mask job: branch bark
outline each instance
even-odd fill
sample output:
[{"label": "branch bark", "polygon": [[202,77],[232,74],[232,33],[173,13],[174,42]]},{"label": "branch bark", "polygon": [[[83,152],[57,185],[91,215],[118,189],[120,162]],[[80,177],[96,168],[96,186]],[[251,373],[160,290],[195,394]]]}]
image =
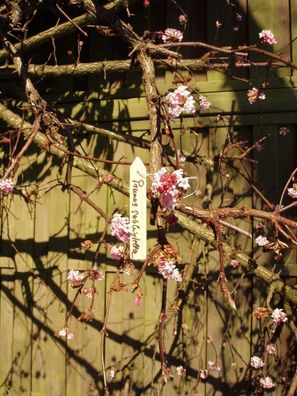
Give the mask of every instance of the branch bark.
[{"label": "branch bark", "polygon": [[[244,253],[234,249],[229,245],[224,242],[223,246],[225,253],[237,259],[241,265],[249,272],[254,275],[269,286],[273,283],[274,290],[282,294],[287,301],[297,305],[297,287],[286,285],[284,281],[278,275],[255,263],[249,256]],[[96,167],[87,160],[75,158],[73,165],[90,176],[97,178],[102,175],[104,183],[108,185],[127,196],[129,196],[129,186],[120,179],[116,177],[112,180],[107,179],[110,173],[100,168]],[[184,214],[177,210],[176,213],[179,225],[193,234],[198,238],[216,247],[216,240],[213,232],[204,224],[199,223],[191,219],[188,215]],[[25,137],[29,137],[32,132],[32,125],[24,120],[1,103],[0,104],[0,117],[9,125],[14,128],[18,128],[22,130]],[[62,159],[68,156],[56,146],[52,146],[44,134],[38,131],[34,137],[35,143],[39,145],[43,150],[46,150],[58,158]],[[64,145],[63,149],[67,149]]]}]

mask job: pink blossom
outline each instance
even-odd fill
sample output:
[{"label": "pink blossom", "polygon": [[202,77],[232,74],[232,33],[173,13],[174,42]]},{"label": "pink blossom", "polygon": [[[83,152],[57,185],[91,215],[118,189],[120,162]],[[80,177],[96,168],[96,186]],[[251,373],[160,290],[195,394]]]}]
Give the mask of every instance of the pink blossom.
[{"label": "pink blossom", "polygon": [[141,304],[141,298],[142,296],[137,294],[134,301],[134,305],[137,307],[139,307]]},{"label": "pink blossom", "polygon": [[260,92],[257,88],[253,87],[252,89],[248,90],[247,94],[248,100],[250,103],[251,104],[255,103],[258,100],[264,100],[266,99],[266,95],[262,92]]},{"label": "pink blossom", "polygon": [[233,259],[232,261],[231,259],[230,265],[234,268],[236,268],[239,264],[239,262],[237,260]]},{"label": "pink blossom", "polygon": [[210,105],[211,107],[211,104],[206,97],[207,96],[201,95],[199,95],[199,101],[200,109],[207,110],[205,109],[209,109]]},{"label": "pink blossom", "polygon": [[273,383],[271,378],[269,377],[264,377],[260,379],[260,383],[263,388],[266,389],[270,389],[275,387],[275,384]]},{"label": "pink blossom", "polygon": [[111,249],[111,257],[117,260],[122,260],[124,258],[124,254],[125,250],[124,246],[117,246],[113,245]]},{"label": "pink blossom", "polygon": [[73,334],[68,327],[64,327],[64,328],[60,330],[56,333],[54,334],[58,337],[66,337],[66,339],[70,339],[69,340],[74,338],[74,335]]},{"label": "pink blossom", "polygon": [[130,238],[131,230],[131,226],[128,218],[127,217],[123,217],[120,213],[115,213],[112,218],[111,221],[111,235],[116,237],[116,238],[124,243],[128,243]]},{"label": "pink blossom", "polygon": [[250,364],[253,368],[258,369],[264,367],[265,364],[260,357],[256,356],[252,356],[254,357],[251,357],[251,361]]},{"label": "pink blossom", "polygon": [[125,263],[125,264],[122,269],[122,272],[127,275],[130,276],[131,276],[135,268],[135,266],[131,263]]},{"label": "pink blossom", "polygon": [[167,28],[163,34],[162,35],[162,39],[164,43],[173,42],[181,42],[183,38],[183,36],[182,32],[176,29],[172,28]]},{"label": "pink blossom", "polygon": [[290,131],[287,127],[280,127],[279,132],[280,135],[282,136],[286,136]]},{"label": "pink blossom", "polygon": [[99,270],[97,266],[93,266],[91,270],[90,269],[89,277],[94,280],[103,280],[104,278],[104,274],[103,272]]},{"label": "pink blossom", "polygon": [[13,179],[0,179],[0,192],[4,193],[6,195],[12,194],[12,193],[14,189],[14,184],[12,180]]},{"label": "pink blossom", "polygon": [[216,371],[218,372],[222,369],[218,366],[217,362],[209,361],[208,362],[208,370]]},{"label": "pink blossom", "polygon": [[167,174],[167,169],[163,167],[161,170],[155,173],[151,177],[151,184],[150,189],[151,195],[155,198],[159,198],[161,206],[165,209],[174,210],[178,199],[190,186],[187,177],[184,177],[182,168],[173,172]]},{"label": "pink blossom", "polygon": [[180,273],[178,269],[176,268],[175,261],[167,259],[166,260],[163,264],[158,266],[158,272],[164,277],[162,278],[174,280],[177,282],[181,282],[182,278]]},{"label": "pink blossom", "polygon": [[182,366],[178,366],[177,368],[176,366],[177,374],[178,376],[182,376],[186,373],[186,369]]},{"label": "pink blossom", "polygon": [[236,12],[236,17],[235,17],[237,22],[241,22],[243,18],[241,14],[237,13]]},{"label": "pink blossom", "polygon": [[111,369],[110,368],[109,375],[109,379],[112,380],[115,378],[115,370]]},{"label": "pink blossom", "polygon": [[144,0],[143,4],[144,4],[145,7],[149,7],[150,5],[150,0]]},{"label": "pink blossom", "polygon": [[68,274],[67,279],[67,280],[73,288],[74,287],[80,287],[83,283],[84,280],[86,276],[85,274],[80,272],[81,271],[73,270],[71,269]]},{"label": "pink blossom", "polygon": [[264,236],[263,235],[259,235],[256,239],[256,241],[255,239],[256,243],[260,246],[264,246],[268,244],[269,243],[268,239]]},{"label": "pink blossom", "polygon": [[276,44],[277,42],[274,35],[270,30],[264,29],[259,34],[259,38],[260,38],[262,43],[267,43],[273,45],[271,44]]},{"label": "pink blossom", "polygon": [[206,379],[208,376],[208,370],[204,369],[206,370],[200,370],[200,373],[199,374],[201,379]]},{"label": "pink blossom", "polygon": [[168,103],[168,114],[170,119],[178,118],[182,113],[187,114],[194,114],[196,111],[195,105],[195,101],[189,90],[189,88],[185,85],[181,85],[173,92],[169,92],[166,97],[167,105]]},{"label": "pink blossom", "polygon": [[87,297],[91,299],[93,298],[96,292],[96,288],[95,287],[91,287],[89,288],[83,288],[81,291],[81,293],[85,295]]},{"label": "pink blossom", "polygon": [[291,188],[288,188],[288,194],[291,198],[296,199],[297,199],[297,185],[295,188],[295,186]]},{"label": "pink blossom", "polygon": [[274,344],[270,343],[269,345],[268,343],[265,349],[268,354],[275,355],[276,353],[276,349]]},{"label": "pink blossom", "polygon": [[110,173],[107,177],[107,181],[110,182],[112,182],[113,181],[115,177],[111,174]]},{"label": "pink blossom", "polygon": [[274,323],[277,325],[281,323],[283,323],[287,322],[288,319],[286,313],[282,311],[284,310],[282,309],[277,308],[275,309],[274,309],[271,315],[271,319],[272,318]]},{"label": "pink blossom", "polygon": [[187,16],[184,14],[180,14],[178,20],[179,18],[179,22],[181,25],[185,25],[187,22]]}]

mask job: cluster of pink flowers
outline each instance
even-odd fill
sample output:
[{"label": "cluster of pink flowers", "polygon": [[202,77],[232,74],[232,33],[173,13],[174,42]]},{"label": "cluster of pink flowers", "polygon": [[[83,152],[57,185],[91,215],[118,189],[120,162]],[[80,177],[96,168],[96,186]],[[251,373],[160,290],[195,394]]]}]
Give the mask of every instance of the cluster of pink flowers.
[{"label": "cluster of pink flowers", "polygon": [[271,389],[275,387],[275,384],[273,383],[271,378],[267,376],[268,377],[264,377],[260,379],[260,383],[263,388],[266,389]]},{"label": "cluster of pink flowers", "polygon": [[267,345],[265,349],[266,352],[271,355],[276,355],[276,349],[274,344],[271,343],[267,344]]},{"label": "cluster of pink flowers", "polygon": [[256,102],[258,100],[264,100],[266,99],[266,95],[262,92],[260,92],[258,88],[253,87],[252,89],[248,90],[247,95],[249,103],[252,104]]},{"label": "cluster of pink flowers", "polygon": [[277,42],[274,35],[270,30],[264,29],[259,34],[259,38],[260,38],[262,43],[267,43],[272,45],[273,44],[277,44]]},{"label": "cluster of pink flowers", "polygon": [[177,267],[176,269],[175,261],[169,259],[164,258],[163,264],[161,258],[158,267],[158,271],[165,279],[169,279],[173,280],[177,282],[181,282],[182,278],[182,277],[178,269]]},{"label": "cluster of pink flowers", "polygon": [[230,264],[233,268],[237,268],[235,267],[239,266],[239,262],[237,260],[233,259],[234,260],[231,260]]},{"label": "cluster of pink flowers", "polygon": [[274,323],[277,325],[281,323],[283,323],[287,322],[288,319],[286,313],[282,311],[284,310],[282,309],[277,308],[275,309],[274,309],[271,315],[271,319],[272,318]]},{"label": "cluster of pink flowers", "polygon": [[177,375],[180,376],[181,376],[185,375],[186,371],[186,369],[182,366],[178,366],[177,368],[176,366]]},{"label": "cluster of pink flowers", "polygon": [[104,274],[99,270],[97,266],[92,267],[92,269],[84,272],[82,272],[71,269],[68,273],[67,280],[72,287],[75,288],[82,286],[86,279],[88,278],[92,280],[103,280],[104,278]]},{"label": "cluster of pink flowers", "polygon": [[185,14],[181,14],[178,19],[180,24],[182,25],[186,25],[187,21],[187,16]]},{"label": "cluster of pink flowers", "polygon": [[124,217],[119,213],[115,213],[112,218],[111,221],[111,235],[116,237],[119,240],[124,243],[128,243],[130,238],[131,231],[131,227],[130,222],[128,217]]},{"label": "cluster of pink flowers", "polygon": [[12,193],[14,189],[14,184],[12,180],[10,179],[0,179],[0,192],[4,193],[6,195],[12,194]]},{"label": "cluster of pink flowers", "polygon": [[124,253],[125,249],[123,245],[117,246],[115,245],[111,247],[111,257],[117,260],[122,260],[124,257]]},{"label": "cluster of pink flowers", "polygon": [[180,85],[177,89],[167,94],[166,99],[168,106],[168,114],[170,119],[178,118],[182,114],[194,114],[196,111],[195,105],[195,101],[189,90],[189,88],[185,85]]},{"label": "cluster of pink flowers", "polygon": [[88,288],[84,288],[81,290],[81,294],[82,294],[91,299],[93,298],[96,293],[96,288],[94,287],[90,287]]},{"label": "cluster of pink flowers", "polygon": [[288,194],[291,198],[296,199],[297,199],[297,184],[294,184],[292,188],[288,188]]},{"label": "cluster of pink flowers", "polygon": [[256,356],[253,356],[252,355],[250,364],[253,368],[258,369],[264,367],[265,364],[260,357]]},{"label": "cluster of pink flowers", "polygon": [[167,170],[164,166],[161,170],[155,173],[151,177],[151,182],[150,191],[151,195],[155,198],[159,198],[160,204],[164,209],[174,210],[178,199],[190,186],[187,177],[184,177],[182,169],[175,170],[171,173],[167,173]]},{"label": "cluster of pink flowers", "polygon": [[260,247],[263,246],[267,245],[269,243],[268,239],[264,236],[263,235],[259,235],[256,239],[255,242],[256,240],[256,242]]},{"label": "cluster of pink flowers", "polygon": [[93,280],[103,280],[104,278],[104,273],[98,269],[97,265],[93,266],[91,270],[88,271],[88,277]]},{"label": "cluster of pink flowers", "polygon": [[65,327],[56,333],[54,334],[58,337],[66,337],[66,339],[70,339],[69,340],[74,338],[74,335],[73,334],[68,327]]},{"label": "cluster of pink flowers", "polygon": [[86,274],[79,272],[81,271],[73,270],[72,269],[68,272],[67,281],[69,282],[72,287],[80,287],[84,281],[86,277]]},{"label": "cluster of pink flowers", "polygon": [[201,95],[199,95],[199,101],[200,109],[205,110],[210,109],[208,108],[212,105],[211,104],[206,97],[207,96]]},{"label": "cluster of pink flowers", "polygon": [[205,370],[200,370],[199,375],[201,379],[206,379],[208,376],[208,370],[204,369]]},{"label": "cluster of pink flowers", "polygon": [[183,38],[183,33],[180,31],[176,29],[172,28],[167,28],[162,35],[162,39],[164,43],[177,42],[181,42]]},{"label": "cluster of pink flowers", "polygon": [[208,361],[208,370],[210,370],[218,372],[221,370],[220,366],[216,363],[218,362],[211,361]]}]

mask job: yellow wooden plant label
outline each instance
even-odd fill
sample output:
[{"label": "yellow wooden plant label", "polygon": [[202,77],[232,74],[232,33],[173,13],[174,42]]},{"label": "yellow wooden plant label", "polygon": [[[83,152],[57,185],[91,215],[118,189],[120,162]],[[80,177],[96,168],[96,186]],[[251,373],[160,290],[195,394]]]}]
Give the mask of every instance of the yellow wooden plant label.
[{"label": "yellow wooden plant label", "polygon": [[147,210],[146,187],[146,168],[142,161],[139,157],[136,157],[130,168],[130,220],[132,232],[130,238],[130,258],[134,260],[145,260],[147,252]]}]

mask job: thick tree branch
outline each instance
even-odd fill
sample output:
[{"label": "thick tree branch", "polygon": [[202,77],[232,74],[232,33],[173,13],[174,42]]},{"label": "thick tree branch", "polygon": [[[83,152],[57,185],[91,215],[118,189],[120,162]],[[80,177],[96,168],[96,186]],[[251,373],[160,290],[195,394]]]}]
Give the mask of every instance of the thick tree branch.
[{"label": "thick tree branch", "polygon": [[[297,303],[297,287],[290,286],[285,284],[278,275],[268,270],[262,266],[257,265],[249,256],[232,248],[232,247],[225,243],[223,245],[225,253],[230,256],[235,257],[246,270],[261,280],[267,285],[273,283],[275,291],[281,292],[286,300],[296,305]],[[120,179],[116,177],[112,180],[107,179],[110,173],[102,169],[96,167],[87,160],[83,159],[74,159],[74,166],[89,175],[98,179],[99,175],[103,177],[104,183],[108,185],[127,196],[129,196],[129,186]],[[178,217],[178,222],[180,226],[194,234],[198,238],[216,247],[216,240],[213,232],[203,224],[198,223],[179,211],[175,211]],[[31,136],[32,130],[32,125],[24,120],[19,116],[0,103],[0,117],[9,125],[14,128],[22,130],[25,137]],[[66,154],[57,147],[52,146],[44,134],[37,132],[33,140],[42,148],[60,159],[65,158]],[[207,220],[206,212],[202,220]],[[255,216],[259,213],[255,211]],[[240,214],[240,209],[236,209],[238,210]],[[66,149],[65,145],[63,148]]]},{"label": "thick tree branch", "polygon": [[[25,53],[34,49],[50,41],[54,38],[58,38],[71,33],[75,32],[77,29],[76,25],[82,28],[91,23],[96,22],[97,18],[96,16],[87,13],[73,19],[73,22],[66,22],[48,29],[29,38],[24,40],[20,43],[16,45],[16,49],[21,53]],[[125,6],[124,2],[120,0],[109,1],[102,9],[117,11],[121,9]],[[4,49],[0,51],[0,59],[4,60],[9,58],[9,53]],[[136,0],[130,0],[131,5],[136,2]]]}]

